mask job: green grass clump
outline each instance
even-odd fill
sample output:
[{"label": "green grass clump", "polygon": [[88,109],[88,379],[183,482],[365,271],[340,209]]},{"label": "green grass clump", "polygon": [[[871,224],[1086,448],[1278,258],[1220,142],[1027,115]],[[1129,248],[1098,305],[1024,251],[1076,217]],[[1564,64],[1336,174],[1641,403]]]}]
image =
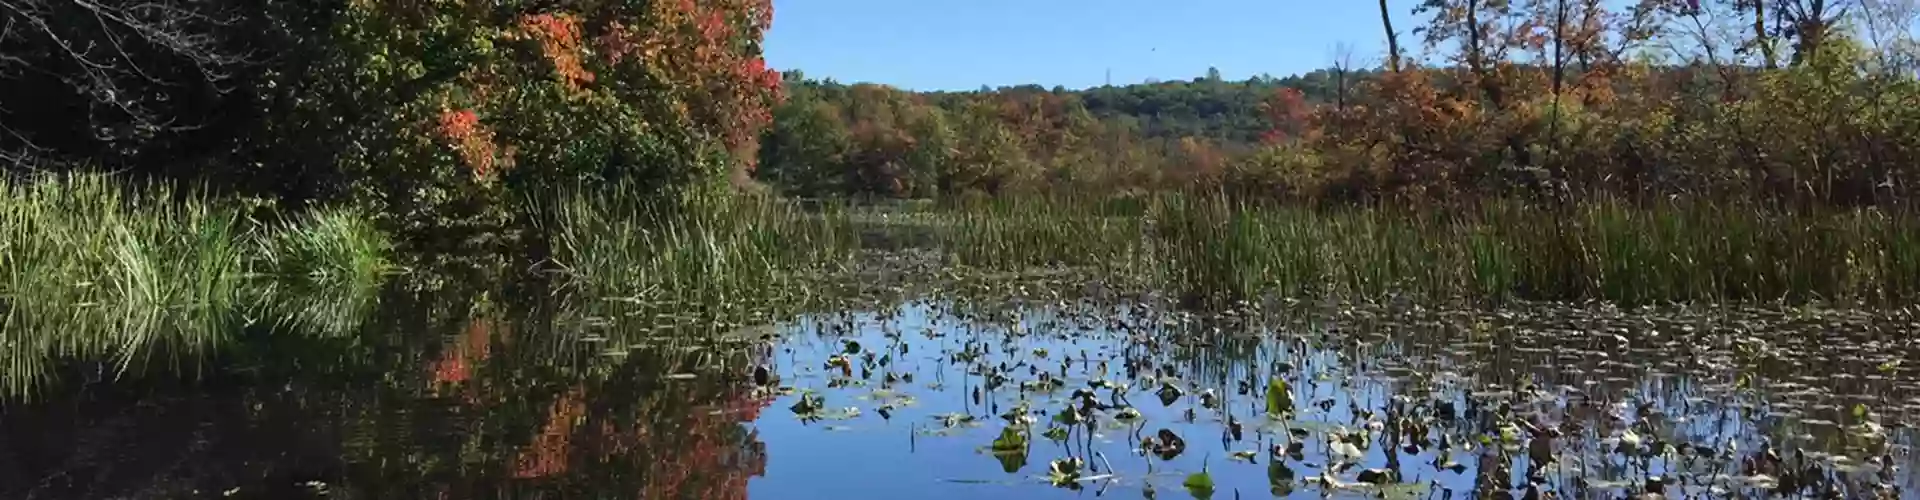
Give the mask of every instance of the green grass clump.
[{"label": "green grass clump", "polygon": [[[246,322],[249,311],[265,307],[262,283],[276,278],[276,269],[299,269],[302,274],[326,273],[357,276],[338,285],[369,286],[367,275],[383,257],[378,233],[347,214],[318,214],[300,222],[268,227],[253,224],[236,206],[160,184],[132,184],[102,174],[67,174],[16,181],[0,180],[0,346],[0,395],[26,394],[65,361],[95,362],[117,373],[161,362],[173,364],[220,347]],[[356,243],[325,243],[328,239],[353,239]]]},{"label": "green grass clump", "polygon": [[394,267],[388,258],[394,243],[370,219],[357,211],[348,209],[319,209],[299,216],[288,217],[263,225],[255,241],[254,270],[264,278],[255,281],[255,303],[266,311],[261,316],[278,320],[300,331],[321,335],[341,335],[352,331],[373,311],[374,296]]},{"label": "green grass clump", "polygon": [[771,198],[712,195],[670,200],[650,200],[629,194],[626,188],[568,192],[546,207],[551,212],[540,216],[552,246],[550,259],[565,277],[589,297],[627,302],[692,305],[717,313],[750,309],[758,302],[806,295],[810,292],[798,278],[803,274],[848,261],[859,237],[836,209],[806,212],[794,204]]},{"label": "green grass clump", "polygon": [[1163,196],[1147,200],[1133,213],[1108,213],[1095,204],[1055,200],[998,202],[949,210],[940,239],[958,262],[977,267],[1005,269],[1047,265],[1080,266],[1150,277],[1155,285],[1195,302],[1220,303],[1265,295],[1376,298],[1404,296],[1438,300],[1603,300],[1623,304],[1714,301],[1891,304],[1920,297],[1920,220],[1885,208],[1810,212],[1686,202],[1636,204],[1608,199],[1555,207],[1506,200],[1468,208],[1421,209],[1390,207],[1315,208],[1238,203],[1209,196]]},{"label": "green grass clump", "polygon": [[993,269],[1059,266],[1090,267],[1112,272],[1124,272],[1137,268],[1144,244],[1139,217],[1115,216],[1109,203],[1075,198],[1013,198],[993,200],[961,207],[936,218],[937,242],[961,265]]}]

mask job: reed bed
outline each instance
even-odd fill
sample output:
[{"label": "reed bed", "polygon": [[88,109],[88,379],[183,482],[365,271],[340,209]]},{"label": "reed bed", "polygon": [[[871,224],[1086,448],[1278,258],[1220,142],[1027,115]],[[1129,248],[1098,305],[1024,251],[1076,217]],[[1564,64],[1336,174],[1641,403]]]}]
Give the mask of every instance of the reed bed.
[{"label": "reed bed", "polygon": [[131,183],[105,174],[69,174],[20,180],[0,180],[0,346],[0,394],[26,394],[65,362],[95,363],[97,371],[117,373],[153,365],[175,365],[227,343],[261,311],[274,307],[287,295],[273,290],[288,278],[310,282],[309,288],[373,287],[385,269],[385,237],[351,212],[321,212],[275,224],[257,223],[234,205],[162,184]]},{"label": "reed bed", "polygon": [[951,211],[940,226],[949,229],[942,241],[958,263],[985,268],[1049,265],[1092,266],[1151,278],[1155,285],[1207,303],[1265,296],[1377,298],[1403,296],[1437,300],[1601,300],[1624,304],[1675,302],[1824,302],[1862,305],[1902,303],[1920,297],[1920,217],[1878,208],[1798,211],[1680,202],[1637,204],[1606,200],[1568,206],[1545,207],[1517,202],[1490,203],[1472,209],[1422,210],[1378,207],[1324,209],[1238,204],[1216,198],[1171,196],[1150,200],[1135,214],[1113,214],[1085,205],[1051,202],[1019,203]]},{"label": "reed bed", "polygon": [[826,273],[850,260],[860,237],[844,211],[833,206],[810,210],[779,199],[720,195],[691,196],[664,201],[637,196],[622,186],[609,189],[566,193],[550,203],[536,205],[547,211],[536,217],[552,246],[550,261],[575,291],[596,300],[704,309],[717,314],[755,309],[759,302],[791,299],[812,293],[803,278]]}]

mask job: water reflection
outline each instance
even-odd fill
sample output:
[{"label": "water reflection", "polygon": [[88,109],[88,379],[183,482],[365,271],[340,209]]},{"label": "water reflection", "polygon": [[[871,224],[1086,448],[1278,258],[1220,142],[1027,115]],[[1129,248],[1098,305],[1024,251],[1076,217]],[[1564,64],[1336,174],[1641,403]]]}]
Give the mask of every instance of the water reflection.
[{"label": "water reflection", "polygon": [[55,397],[0,406],[0,497],[510,498],[1019,498],[1109,495],[1162,497],[1617,498],[1654,492],[1675,496],[1763,496],[1770,491],[1850,498],[1897,497],[1917,491],[1910,423],[1920,410],[1913,317],[1897,312],[1654,309],[1525,304],[1495,310],[1282,303],[1212,315],[1184,314],[1146,298],[1083,303],[1047,295],[884,302],[773,321],[774,314],[722,324],[667,305],[580,299],[526,289],[488,292],[392,292],[353,309],[374,311],[356,320],[305,321],[318,333],[243,331],[198,375],[74,383]]},{"label": "water reflection", "polygon": [[556,320],[550,304],[495,305],[474,295],[393,293],[357,335],[242,335],[245,340],[205,365],[228,368],[199,378],[142,377],[69,389],[64,397],[12,402],[0,410],[0,498],[184,498],[228,496],[246,498],[454,498],[509,497],[744,498],[748,479],[764,471],[768,456],[750,426],[768,401],[755,396],[741,369],[762,363],[767,348],[634,342],[613,355],[591,342],[554,343],[555,329],[578,326]]}]

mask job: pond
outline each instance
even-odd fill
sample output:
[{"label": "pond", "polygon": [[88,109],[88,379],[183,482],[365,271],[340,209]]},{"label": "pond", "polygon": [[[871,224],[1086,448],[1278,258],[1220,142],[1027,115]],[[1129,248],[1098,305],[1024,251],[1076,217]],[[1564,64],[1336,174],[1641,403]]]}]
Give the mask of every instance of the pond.
[{"label": "pond", "polygon": [[1838,498],[1911,498],[1920,490],[1911,424],[1920,413],[1919,319],[1907,312],[1738,307],[1621,309],[1600,305],[1523,303],[1492,307],[1433,308],[1410,303],[1266,302],[1208,314],[1185,312],[1151,295],[1072,299],[1064,295],[893,298],[774,319],[717,324],[657,308],[501,302],[486,297],[391,293],[354,335],[247,334],[217,356],[174,368],[191,376],[120,380],[84,367],[61,374],[69,389],[7,403],[0,415],[0,496],[8,498],[1080,498],[1452,498],[1762,497],[1769,493]]}]

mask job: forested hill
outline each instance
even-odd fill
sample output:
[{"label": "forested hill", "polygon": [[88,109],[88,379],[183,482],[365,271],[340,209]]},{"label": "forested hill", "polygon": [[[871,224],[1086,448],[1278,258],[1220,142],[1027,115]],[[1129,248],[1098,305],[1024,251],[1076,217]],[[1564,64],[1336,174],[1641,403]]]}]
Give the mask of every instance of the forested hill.
[{"label": "forested hill", "polygon": [[1241,144],[1257,142],[1270,126],[1261,111],[1261,105],[1281,88],[1299,89],[1308,104],[1332,103],[1338,98],[1342,77],[1350,93],[1357,81],[1373,76],[1373,71],[1340,73],[1330,69],[1283,77],[1260,76],[1240,81],[1221,80],[1216,75],[1188,80],[1102,86],[1081,90],[1070,90],[1058,87],[1051,89],[1030,85],[960,93],[934,93],[936,103],[946,97],[951,102],[972,98],[991,98],[1006,96],[1014,99],[1043,94],[1063,95],[1070,106],[1084,106],[1095,118],[1136,124],[1139,134],[1148,138],[1177,140],[1183,137],[1196,136]]},{"label": "forested hill", "polygon": [[[1173,157],[1241,154],[1250,151],[1274,131],[1269,102],[1284,89],[1297,90],[1304,106],[1332,104],[1378,72],[1328,69],[1284,77],[1261,76],[1237,81],[1222,79],[1216,71],[1194,79],[1105,86],[1076,90],[1028,85],[962,91],[915,92],[876,84],[810,79],[798,70],[784,74],[789,101],[776,110],[775,125],[763,145],[760,177],[793,194],[874,194],[923,197],[967,187],[931,178],[911,179],[913,172],[930,174],[940,166],[928,163],[950,151],[929,151],[926,147],[963,148],[951,152],[999,169],[1006,175],[982,172],[977,187],[995,190],[1049,176],[1073,175],[1063,170],[1126,161],[1136,166],[1162,163]],[[1163,177],[1168,173],[1143,170],[1133,177]]]}]

